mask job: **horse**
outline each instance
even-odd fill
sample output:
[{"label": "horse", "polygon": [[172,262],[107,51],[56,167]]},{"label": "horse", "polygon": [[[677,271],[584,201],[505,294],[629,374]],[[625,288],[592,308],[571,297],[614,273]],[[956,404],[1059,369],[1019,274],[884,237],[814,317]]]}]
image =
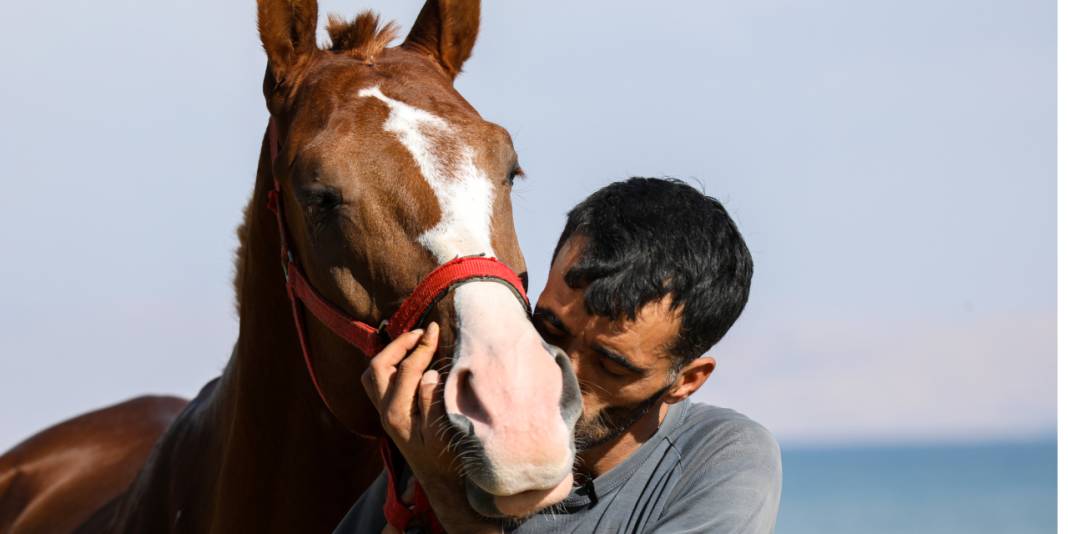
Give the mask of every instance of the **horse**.
[{"label": "horse", "polygon": [[[384,467],[379,457],[380,418],[358,383],[372,350],[398,329],[434,321],[442,326],[436,364],[443,372],[444,431],[459,448],[457,469],[466,476],[468,500],[526,516],[531,494],[557,494],[572,484],[573,429],[582,405],[566,354],[543,341],[530,323],[525,294],[525,265],[512,220],[511,187],[522,173],[508,130],[481,117],[453,86],[478,37],[479,0],[427,0],[403,43],[392,47],[398,27],[367,11],[350,20],[330,16],[327,47],[316,44],[318,9],[316,0],[257,0],[258,30],[268,60],[262,87],[270,119],[262,141],[255,184],[240,227],[235,276],[240,331],[226,368],[187,404],[173,398],[162,407],[136,400],[111,408],[129,419],[147,421],[138,438],[101,429],[126,427],[130,421],[93,413],[46,430],[18,447],[18,458],[54,458],[85,483],[65,485],[94,490],[64,493],[60,476],[39,472],[0,528],[20,532],[69,530],[73,520],[78,532],[329,532]],[[122,468],[140,467],[135,478],[115,476],[116,465],[86,465],[101,455],[72,456],[75,450],[108,451],[126,447]],[[0,482],[28,470],[9,454],[0,458]],[[11,500],[0,485],[0,512]],[[479,266],[461,280],[462,264]],[[37,521],[25,528],[27,513]],[[156,443],[145,453],[144,441]]]}]

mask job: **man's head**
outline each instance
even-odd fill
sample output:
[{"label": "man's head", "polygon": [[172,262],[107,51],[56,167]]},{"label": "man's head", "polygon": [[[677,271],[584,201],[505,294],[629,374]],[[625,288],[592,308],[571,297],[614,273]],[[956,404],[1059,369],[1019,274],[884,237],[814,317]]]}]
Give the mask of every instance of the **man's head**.
[{"label": "man's head", "polygon": [[704,354],[724,335],[743,310],[748,297],[752,271],[752,259],[742,237],[721,204],[678,180],[634,178],[602,188],[569,212],[567,223],[555,250],[551,269],[535,313],[535,323],[545,339],[568,352],[583,390],[584,412],[576,430],[578,446],[588,449],[615,439],[662,401],[670,404],[686,398],[700,387],[715,368],[715,360]]}]

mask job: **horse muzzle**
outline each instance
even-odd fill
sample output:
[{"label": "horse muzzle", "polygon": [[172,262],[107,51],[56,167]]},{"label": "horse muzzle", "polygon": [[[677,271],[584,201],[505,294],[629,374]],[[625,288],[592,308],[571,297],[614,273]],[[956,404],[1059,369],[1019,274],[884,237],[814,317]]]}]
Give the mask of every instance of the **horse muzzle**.
[{"label": "horse muzzle", "polygon": [[483,515],[521,517],[563,499],[570,490],[575,450],[573,439],[574,426],[581,413],[581,398],[577,380],[567,356],[561,349],[544,343],[509,290],[499,283],[464,285],[456,291],[458,342],[444,390],[445,410],[450,424],[458,434],[460,455],[472,505]]}]

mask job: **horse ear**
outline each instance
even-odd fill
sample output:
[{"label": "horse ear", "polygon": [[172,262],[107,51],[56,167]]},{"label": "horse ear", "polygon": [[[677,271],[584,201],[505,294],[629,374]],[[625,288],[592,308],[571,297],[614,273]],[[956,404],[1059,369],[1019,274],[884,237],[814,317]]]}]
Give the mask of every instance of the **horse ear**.
[{"label": "horse ear", "polygon": [[258,26],[262,43],[268,58],[268,75],[278,82],[283,81],[287,73],[303,56],[311,53],[317,49],[316,38],[318,8],[316,0],[257,0]]},{"label": "horse ear", "polygon": [[427,0],[406,40],[402,46],[431,55],[444,69],[453,80],[461,71],[462,65],[470,56],[478,35],[480,16],[480,0]]}]

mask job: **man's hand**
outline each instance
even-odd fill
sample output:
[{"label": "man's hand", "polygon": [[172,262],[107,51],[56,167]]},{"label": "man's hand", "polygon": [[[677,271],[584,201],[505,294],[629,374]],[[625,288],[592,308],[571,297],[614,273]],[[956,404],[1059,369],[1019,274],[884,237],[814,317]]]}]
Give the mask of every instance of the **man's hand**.
[{"label": "man's hand", "polygon": [[440,523],[448,532],[500,532],[499,524],[479,517],[468,505],[463,483],[452,467],[454,459],[447,451],[443,427],[444,411],[442,404],[434,402],[441,381],[438,372],[428,368],[437,349],[439,329],[437,323],[431,323],[426,330],[414,330],[399,336],[371,360],[370,365],[361,378],[364,388],[380,415],[384,429],[396,445],[422,486]]},{"label": "man's hand", "polygon": [[414,470],[448,471],[448,461],[444,456],[445,444],[441,439],[440,425],[445,412],[433,402],[439,382],[437,370],[427,369],[437,348],[439,327],[436,323],[431,323],[426,330],[414,330],[400,336],[374,357],[362,377],[364,388],[380,415],[384,428]]}]

